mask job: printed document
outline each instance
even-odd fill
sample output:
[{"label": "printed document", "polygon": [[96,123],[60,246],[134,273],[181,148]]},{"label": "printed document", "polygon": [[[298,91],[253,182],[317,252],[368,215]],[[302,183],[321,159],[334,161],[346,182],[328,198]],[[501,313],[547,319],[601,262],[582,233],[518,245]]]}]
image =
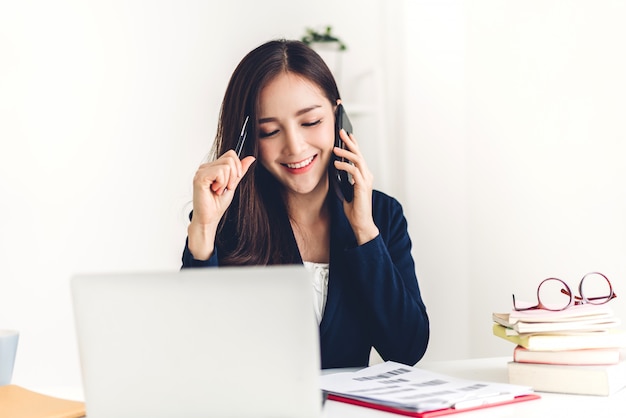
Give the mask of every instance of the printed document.
[{"label": "printed document", "polygon": [[461,409],[510,400],[515,397],[533,393],[532,387],[490,382],[466,380],[428,371],[399,363],[387,361],[358,371],[323,375],[321,379],[321,388],[326,393],[410,411],[422,412],[448,408]]}]

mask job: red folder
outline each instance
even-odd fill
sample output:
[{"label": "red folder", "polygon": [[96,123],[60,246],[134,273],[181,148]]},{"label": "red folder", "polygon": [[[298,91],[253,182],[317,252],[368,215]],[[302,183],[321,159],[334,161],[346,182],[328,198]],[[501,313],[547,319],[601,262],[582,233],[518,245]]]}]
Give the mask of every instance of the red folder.
[{"label": "red folder", "polygon": [[390,412],[411,417],[422,418],[429,418],[436,417],[458,413],[480,409],[527,401],[540,399],[540,396],[536,394],[530,394],[518,396],[510,400],[499,402],[491,403],[479,406],[460,409],[448,408],[421,412],[417,412],[388,406],[366,401],[359,400],[332,394],[328,394],[327,399],[375,409],[387,412]]}]

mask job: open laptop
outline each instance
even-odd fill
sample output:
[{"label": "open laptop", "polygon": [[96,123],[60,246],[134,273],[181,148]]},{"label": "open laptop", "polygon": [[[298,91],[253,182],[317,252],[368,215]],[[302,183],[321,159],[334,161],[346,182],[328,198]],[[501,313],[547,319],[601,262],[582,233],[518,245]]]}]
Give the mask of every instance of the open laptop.
[{"label": "open laptop", "polygon": [[303,266],[273,266],[269,267],[231,267],[194,269],[165,273],[77,275],[71,279],[71,286],[87,414],[87,418],[158,417],[317,417],[321,414],[322,398],[319,382],[320,370],[319,338],[309,274]]}]

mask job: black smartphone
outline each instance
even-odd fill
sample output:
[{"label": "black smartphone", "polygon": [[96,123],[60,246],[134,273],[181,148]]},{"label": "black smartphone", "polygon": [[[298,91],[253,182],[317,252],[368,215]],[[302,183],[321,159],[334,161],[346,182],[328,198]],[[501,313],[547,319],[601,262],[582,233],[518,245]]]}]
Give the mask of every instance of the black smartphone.
[{"label": "black smartphone", "polygon": [[[347,171],[341,170],[337,170],[332,162],[331,172],[334,178],[335,188],[338,194],[344,199],[349,202],[353,201],[354,193],[353,187],[354,182],[351,175]],[[347,149],[343,141],[340,136],[340,130],[343,129],[349,134],[353,132],[352,125],[348,117],[342,104],[339,104],[336,109],[335,122],[336,127],[335,134],[335,146],[343,149]],[[338,157],[333,153],[333,161],[337,160],[351,163],[347,159]]]}]

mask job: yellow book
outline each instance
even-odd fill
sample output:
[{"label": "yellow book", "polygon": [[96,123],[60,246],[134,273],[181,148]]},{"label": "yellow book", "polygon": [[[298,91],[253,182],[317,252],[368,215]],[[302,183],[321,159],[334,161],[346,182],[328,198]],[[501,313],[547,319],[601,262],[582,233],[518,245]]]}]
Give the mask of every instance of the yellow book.
[{"label": "yellow book", "polygon": [[508,341],[521,346],[530,350],[543,351],[555,351],[581,349],[601,348],[622,347],[626,347],[626,334],[623,330],[613,329],[608,331],[581,333],[539,334],[507,335],[507,328],[497,323],[493,323],[493,334]]},{"label": "yellow book", "polygon": [[83,402],[69,400],[53,397],[28,390],[16,385],[0,386],[0,418],[79,418],[85,416],[85,406]]}]

